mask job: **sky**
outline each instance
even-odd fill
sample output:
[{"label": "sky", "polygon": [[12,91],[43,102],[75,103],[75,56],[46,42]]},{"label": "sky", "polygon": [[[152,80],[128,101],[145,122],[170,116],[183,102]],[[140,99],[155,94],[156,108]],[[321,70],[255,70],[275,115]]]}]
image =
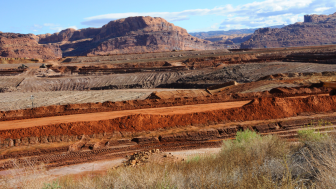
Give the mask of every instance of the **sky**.
[{"label": "sky", "polygon": [[122,0],[59,0],[55,1],[43,0],[2,0],[0,14],[0,31],[4,32],[41,34],[58,32],[67,28],[73,28],[78,29],[92,27],[101,27],[110,21],[131,16],[146,16],[161,17],[177,26],[183,27],[189,32],[211,31],[254,28],[258,28],[285,24],[286,25],[303,21],[303,16],[307,14],[331,14],[336,12],[336,0],[233,0],[229,1],[225,0],[168,0],[164,1],[152,0]]}]

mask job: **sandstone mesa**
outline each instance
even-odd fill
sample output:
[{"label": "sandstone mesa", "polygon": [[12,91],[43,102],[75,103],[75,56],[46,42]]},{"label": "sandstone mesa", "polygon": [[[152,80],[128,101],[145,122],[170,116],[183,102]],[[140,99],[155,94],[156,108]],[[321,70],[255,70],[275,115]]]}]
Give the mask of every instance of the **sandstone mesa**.
[{"label": "sandstone mesa", "polygon": [[174,25],[161,18],[156,17],[142,16],[137,17],[131,17],[112,21],[100,28],[88,28],[79,30],[71,29],[67,29],[57,33],[37,35],[29,34],[25,35],[21,34],[12,34],[8,33],[2,34],[2,42],[0,46],[1,52],[0,57],[6,57],[17,58],[21,57],[40,58],[48,59],[57,58],[62,56],[60,49],[62,50],[63,56],[89,56],[119,54],[139,53],[156,52],[162,52],[176,50],[209,50],[224,49],[226,45],[214,43],[210,41],[200,39],[192,36],[184,29]]},{"label": "sandstone mesa", "polygon": [[306,46],[310,46],[328,44],[336,42],[336,13],[329,15],[305,15],[304,22],[299,22],[279,29],[263,28],[256,31],[249,40],[241,44],[242,49],[258,48],[271,47],[285,47]]}]

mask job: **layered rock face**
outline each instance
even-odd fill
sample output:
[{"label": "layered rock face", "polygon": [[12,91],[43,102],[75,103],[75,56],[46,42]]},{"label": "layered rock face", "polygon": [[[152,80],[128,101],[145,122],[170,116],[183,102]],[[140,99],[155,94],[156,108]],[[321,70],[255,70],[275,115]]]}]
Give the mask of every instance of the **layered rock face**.
[{"label": "layered rock face", "polygon": [[334,43],[336,42],[336,34],[335,36],[336,28],[336,13],[329,15],[305,15],[303,23],[296,23],[279,29],[263,28],[256,31],[249,40],[241,44],[241,49],[254,48],[275,47],[284,47],[305,46],[320,45]]},{"label": "layered rock face", "polygon": [[63,31],[57,33],[51,34],[46,34],[38,35],[39,39],[39,43],[43,44],[48,43],[56,43],[61,42],[74,41],[83,39],[92,38],[96,36],[100,31],[100,29],[98,28],[89,28],[78,30],[74,30],[76,29],[68,28],[70,29],[61,30]]},{"label": "layered rock face", "polygon": [[62,52],[60,48],[56,45],[51,45],[43,44],[45,45],[38,44],[38,37],[32,34],[25,34],[5,33],[0,33],[0,57],[13,58],[29,58],[48,59],[52,59],[61,58],[62,56]]},{"label": "layered rock face", "polygon": [[186,30],[180,27],[175,26],[172,24],[161,18],[145,17],[139,16],[141,17],[131,17],[112,21],[100,28],[89,28],[80,30],[68,29],[55,34],[39,35],[39,43],[57,43],[60,45],[64,55],[69,56],[87,55],[89,56],[115,54],[136,53],[157,52],[179,50],[207,50],[224,49],[226,45],[218,44],[212,42],[196,38],[188,34]]},{"label": "layered rock face", "polygon": [[226,41],[232,41],[234,43],[241,43],[246,41],[253,35],[251,34],[235,34],[233,35],[222,35],[213,37],[205,38],[205,40],[208,40],[214,42],[220,41],[225,43],[229,43]]}]

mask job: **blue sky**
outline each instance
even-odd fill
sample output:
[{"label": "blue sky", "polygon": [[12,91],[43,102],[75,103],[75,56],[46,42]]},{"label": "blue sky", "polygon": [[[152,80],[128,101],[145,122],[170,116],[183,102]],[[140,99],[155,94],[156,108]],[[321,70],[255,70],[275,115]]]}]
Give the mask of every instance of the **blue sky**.
[{"label": "blue sky", "polygon": [[4,0],[1,2],[0,21],[0,31],[4,32],[27,33],[41,34],[48,33],[54,33],[67,28],[73,28],[78,29],[90,27],[100,27],[112,20],[132,16],[153,16],[162,17],[178,26],[185,28],[189,32],[251,28],[255,28],[286,24],[291,24],[296,22],[303,21],[303,15],[308,14],[330,14],[336,12],[336,0],[240,0],[230,1],[216,0],[212,1],[198,0],[168,0],[164,1],[152,0],[145,0],[141,1],[137,0],[112,1],[102,0],[59,0],[55,1],[41,0]]}]

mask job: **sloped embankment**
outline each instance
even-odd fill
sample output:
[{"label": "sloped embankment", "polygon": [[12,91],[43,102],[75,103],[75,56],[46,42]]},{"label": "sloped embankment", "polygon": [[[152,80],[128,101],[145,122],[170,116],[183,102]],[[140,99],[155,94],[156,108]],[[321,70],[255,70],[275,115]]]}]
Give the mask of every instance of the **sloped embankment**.
[{"label": "sloped embankment", "polygon": [[59,123],[48,125],[35,127],[12,129],[0,131],[0,138],[19,138],[33,136],[68,135],[76,135],[100,133],[112,133],[116,131],[131,132],[136,132],[153,130],[157,130],[163,128],[169,128],[179,126],[184,126],[196,124],[207,124],[210,122],[237,121],[263,120],[283,118],[296,116],[302,113],[309,112],[331,112],[336,111],[336,97],[322,96],[312,96],[314,97],[302,98],[261,98],[253,100],[252,102],[242,107],[222,110],[218,110],[201,112],[181,114],[164,113],[160,114],[135,114],[117,118],[97,121],[89,121],[87,122],[75,121],[71,123]]}]

